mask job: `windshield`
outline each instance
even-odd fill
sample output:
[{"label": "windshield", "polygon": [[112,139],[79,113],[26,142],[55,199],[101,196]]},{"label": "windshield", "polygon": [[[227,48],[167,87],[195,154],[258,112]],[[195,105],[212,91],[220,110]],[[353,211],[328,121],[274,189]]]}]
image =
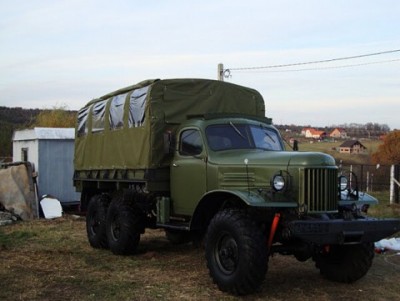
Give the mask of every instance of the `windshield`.
[{"label": "windshield", "polygon": [[209,147],[214,151],[218,151],[234,149],[257,149],[277,151],[283,150],[280,138],[275,130],[267,127],[261,124],[259,126],[246,124],[236,124],[229,121],[229,124],[217,125],[211,125],[206,128],[206,135]]}]

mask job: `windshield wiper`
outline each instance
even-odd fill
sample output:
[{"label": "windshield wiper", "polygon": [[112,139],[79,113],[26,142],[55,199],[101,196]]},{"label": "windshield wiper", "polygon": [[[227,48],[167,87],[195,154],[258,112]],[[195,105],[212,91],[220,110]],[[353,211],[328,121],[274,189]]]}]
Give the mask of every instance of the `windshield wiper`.
[{"label": "windshield wiper", "polygon": [[246,140],[246,138],[235,125],[231,122],[229,122],[229,123],[235,131],[239,136]]},{"label": "windshield wiper", "polygon": [[265,128],[261,123],[260,126],[264,131],[264,133],[273,143],[277,143],[276,142],[273,138],[268,132],[267,128]]},{"label": "windshield wiper", "polygon": [[273,143],[277,143],[276,142],[270,134],[266,131],[264,131],[265,135],[270,138],[270,139]]}]

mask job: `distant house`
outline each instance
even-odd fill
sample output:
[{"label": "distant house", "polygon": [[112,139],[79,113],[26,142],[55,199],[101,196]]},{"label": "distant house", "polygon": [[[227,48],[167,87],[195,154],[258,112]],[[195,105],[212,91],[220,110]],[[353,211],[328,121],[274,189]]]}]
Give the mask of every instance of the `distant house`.
[{"label": "distant house", "polygon": [[301,131],[301,135],[305,136],[306,138],[321,139],[325,138],[326,136],[326,132],[314,129],[315,128],[305,128]]},{"label": "distant house", "polygon": [[346,131],[343,129],[339,128],[335,128],[330,134],[329,136],[332,138],[342,139],[346,139],[348,137]]},{"label": "distant house", "polygon": [[365,152],[367,148],[357,140],[348,140],[346,141],[340,145],[340,153],[357,154],[363,153]]},{"label": "distant house", "polygon": [[306,136],[307,132],[313,128],[303,128],[301,131],[301,135],[304,136]]}]

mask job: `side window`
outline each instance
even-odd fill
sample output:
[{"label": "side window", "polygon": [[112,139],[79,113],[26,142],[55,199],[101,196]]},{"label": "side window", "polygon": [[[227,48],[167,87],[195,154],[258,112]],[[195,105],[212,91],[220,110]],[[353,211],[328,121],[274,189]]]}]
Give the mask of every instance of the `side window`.
[{"label": "side window", "polygon": [[97,132],[103,131],[104,130],[105,112],[106,101],[104,100],[94,104],[92,110],[92,133]]},{"label": "side window", "polygon": [[78,123],[77,132],[78,136],[82,136],[86,134],[87,134],[87,124],[89,109],[91,107],[85,107],[78,112]]},{"label": "side window", "polygon": [[133,127],[138,127],[143,126],[145,119],[145,102],[149,86],[141,88],[140,88],[133,91],[130,97],[129,110],[129,116],[128,123],[130,128]]},{"label": "side window", "polygon": [[110,129],[113,130],[118,129],[123,127],[124,107],[124,105],[127,94],[121,94],[123,95],[118,95],[113,97],[110,104],[109,113]]},{"label": "side window", "polygon": [[180,143],[179,152],[181,155],[185,155],[189,156],[198,155],[202,152],[203,148],[203,144],[202,141],[201,136],[198,130],[193,129],[189,129],[182,132],[180,138]]}]

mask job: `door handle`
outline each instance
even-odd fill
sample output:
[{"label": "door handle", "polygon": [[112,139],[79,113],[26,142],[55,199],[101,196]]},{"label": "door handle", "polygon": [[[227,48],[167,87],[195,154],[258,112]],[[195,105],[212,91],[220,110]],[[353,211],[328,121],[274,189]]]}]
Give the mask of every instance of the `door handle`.
[{"label": "door handle", "polygon": [[175,167],[179,167],[179,165],[175,163],[173,163],[172,166]]}]

